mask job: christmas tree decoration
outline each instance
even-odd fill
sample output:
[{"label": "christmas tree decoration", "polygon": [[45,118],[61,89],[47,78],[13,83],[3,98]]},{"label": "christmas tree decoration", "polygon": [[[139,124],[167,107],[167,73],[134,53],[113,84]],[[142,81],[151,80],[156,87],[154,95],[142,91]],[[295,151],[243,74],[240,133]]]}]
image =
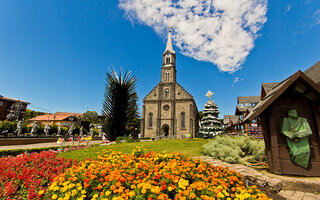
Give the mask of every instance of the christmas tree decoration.
[{"label": "christmas tree decoration", "polygon": [[200,129],[198,135],[199,138],[212,138],[217,135],[222,133],[223,131],[223,127],[222,120],[218,116],[220,112],[219,113],[218,107],[215,103],[215,102],[211,100],[212,95],[215,94],[210,91],[208,91],[206,95],[209,99],[209,100],[205,105],[203,112],[203,117],[200,122]]}]

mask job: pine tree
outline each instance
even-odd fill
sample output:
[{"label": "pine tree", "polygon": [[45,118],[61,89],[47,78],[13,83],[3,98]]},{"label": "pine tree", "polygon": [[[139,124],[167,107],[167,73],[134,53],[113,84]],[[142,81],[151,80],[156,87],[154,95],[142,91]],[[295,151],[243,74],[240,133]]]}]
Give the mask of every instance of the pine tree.
[{"label": "pine tree", "polygon": [[211,91],[207,91],[209,92],[205,95],[208,96],[210,98],[208,102],[205,105],[203,112],[203,117],[201,120],[200,124],[200,129],[198,135],[198,137],[203,138],[211,138],[217,135],[217,134],[221,134],[223,131],[223,129],[222,120],[218,118],[219,113],[218,107],[211,99],[211,98],[213,94]]}]

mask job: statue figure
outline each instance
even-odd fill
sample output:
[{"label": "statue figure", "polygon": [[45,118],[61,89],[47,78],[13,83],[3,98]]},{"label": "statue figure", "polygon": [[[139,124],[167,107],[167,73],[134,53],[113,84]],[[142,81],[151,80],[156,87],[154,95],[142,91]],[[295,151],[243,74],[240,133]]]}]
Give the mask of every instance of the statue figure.
[{"label": "statue figure", "polygon": [[107,140],[106,135],[105,133],[102,133],[102,141],[103,143]]},{"label": "statue figure", "polygon": [[82,138],[83,134],[83,126],[81,126],[80,129],[80,135]]},{"label": "statue figure", "polygon": [[37,122],[34,121],[32,125],[31,126],[31,130],[30,135],[33,136],[37,134],[37,129],[38,127]]},{"label": "statue figure", "polygon": [[61,130],[61,124],[60,124],[57,131],[57,136],[61,136],[61,132],[62,128]]},{"label": "statue figure", "polygon": [[68,135],[71,136],[72,136],[74,127],[74,124],[72,124],[69,129],[68,131]]},{"label": "statue figure", "polygon": [[296,110],[289,110],[288,113],[288,117],[284,119],[282,124],[281,133],[285,135],[286,140],[288,147],[291,160],[295,163],[305,168],[307,168],[309,163],[310,153],[309,143],[308,138],[312,133],[311,129],[308,122],[306,118],[299,117]]},{"label": "statue figure", "polygon": [[22,126],[23,124],[21,120],[20,120],[17,125],[17,128],[15,132],[16,132],[16,136],[21,136],[22,132]]},{"label": "statue figure", "polygon": [[98,133],[99,133],[98,137],[102,137],[103,131],[102,133],[102,129],[100,129]]},{"label": "statue figure", "polygon": [[49,134],[49,132],[51,128],[49,124],[49,121],[45,126],[44,130],[45,136],[48,136]]},{"label": "statue figure", "polygon": [[94,127],[92,125],[89,132],[89,136],[93,137],[93,135]]}]

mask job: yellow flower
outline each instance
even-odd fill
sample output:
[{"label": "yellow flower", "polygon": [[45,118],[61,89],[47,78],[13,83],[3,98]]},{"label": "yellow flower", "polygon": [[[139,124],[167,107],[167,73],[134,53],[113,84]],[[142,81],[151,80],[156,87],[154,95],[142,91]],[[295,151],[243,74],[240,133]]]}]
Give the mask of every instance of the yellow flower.
[{"label": "yellow flower", "polygon": [[44,194],[45,191],[43,190],[41,190],[37,193],[40,195]]},{"label": "yellow flower", "polygon": [[57,195],[55,194],[53,194],[52,197],[52,199],[57,199]]},{"label": "yellow flower", "polygon": [[106,191],[105,194],[107,196],[108,196],[112,193],[110,191]]}]

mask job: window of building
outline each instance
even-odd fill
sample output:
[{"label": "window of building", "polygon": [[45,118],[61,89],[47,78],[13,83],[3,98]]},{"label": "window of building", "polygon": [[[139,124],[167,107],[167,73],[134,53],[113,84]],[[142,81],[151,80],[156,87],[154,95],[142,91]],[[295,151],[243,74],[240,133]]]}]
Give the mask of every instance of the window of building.
[{"label": "window of building", "polygon": [[169,64],[170,62],[170,57],[166,57],[166,64]]},{"label": "window of building", "polygon": [[169,98],[169,89],[165,89],[164,94],[165,98]]},{"label": "window of building", "polygon": [[185,128],[185,114],[183,111],[180,115],[180,120],[181,120],[180,124],[180,128],[183,129]]},{"label": "window of building", "polygon": [[148,128],[152,128],[153,122],[152,124],[153,120],[153,115],[154,114],[150,113],[148,115]]},{"label": "window of building", "polygon": [[165,75],[165,81],[168,82],[169,82],[170,72],[166,72]]}]

